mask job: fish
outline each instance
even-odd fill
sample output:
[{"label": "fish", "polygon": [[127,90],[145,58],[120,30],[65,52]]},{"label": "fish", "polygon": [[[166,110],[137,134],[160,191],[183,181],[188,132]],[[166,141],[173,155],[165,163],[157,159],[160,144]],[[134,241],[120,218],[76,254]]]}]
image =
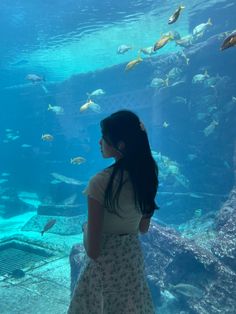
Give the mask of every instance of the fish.
[{"label": "fish", "polygon": [[49,134],[43,134],[41,138],[43,141],[47,141],[50,142],[54,140],[54,139],[53,135]]},{"label": "fish", "polygon": [[143,60],[140,56],[139,54],[137,58],[138,59],[135,59],[131,61],[126,65],[125,70],[126,71],[128,71],[132,69],[137,65],[143,61]]},{"label": "fish", "polygon": [[79,165],[87,161],[86,160],[86,159],[82,157],[78,156],[80,157],[71,158],[70,162],[71,164],[75,164]]},{"label": "fish", "polygon": [[167,128],[169,125],[169,123],[165,121],[163,123],[163,128]]},{"label": "fish", "polygon": [[153,50],[155,51],[160,49],[166,45],[169,41],[174,39],[173,35],[171,34],[166,35],[162,36],[160,40],[157,41],[154,45],[154,46]]},{"label": "fish", "polygon": [[127,52],[132,49],[134,49],[130,46],[129,46],[122,44],[124,45],[120,45],[117,49],[117,54],[123,54]]},{"label": "fish", "polygon": [[168,76],[165,80],[160,78],[155,78],[151,81],[151,85],[149,86],[153,87],[158,88],[164,87],[168,87],[169,85],[169,79]]},{"label": "fish", "polygon": [[213,132],[218,124],[219,124],[218,121],[214,120],[203,130],[203,131],[205,135],[205,136],[209,136],[212,132],[213,134]]},{"label": "fish", "polygon": [[3,177],[7,177],[10,176],[10,173],[6,172],[5,172],[1,173],[2,178]]},{"label": "fish", "polygon": [[187,99],[183,97],[179,96],[175,96],[173,99],[173,103],[180,104],[180,105],[187,104]]},{"label": "fish", "polygon": [[11,197],[6,195],[2,195],[1,198],[3,200],[10,200],[11,198]]},{"label": "fish", "polygon": [[222,51],[231,47],[235,46],[236,44],[236,31],[235,31],[228,36],[226,38],[223,42],[223,44],[221,46],[220,50]]},{"label": "fish", "polygon": [[91,104],[93,104],[93,102],[90,98],[88,101],[87,99],[87,102],[83,104],[80,108],[80,112],[82,112],[86,110],[90,107]]},{"label": "fish", "polygon": [[176,22],[179,17],[180,13],[185,7],[185,6],[180,5],[178,9],[171,15],[168,21],[168,24],[172,24]]},{"label": "fish", "polygon": [[58,173],[53,172],[53,173],[50,174],[57,180],[61,182],[63,182],[67,184],[82,186],[80,185],[86,185],[86,182],[80,181],[73,178],[67,177]]},{"label": "fish", "polygon": [[194,84],[202,83],[205,79],[210,77],[207,71],[208,70],[205,70],[204,74],[197,74],[193,77],[192,82]]},{"label": "fish", "polygon": [[101,106],[98,104],[94,102],[92,104],[91,103],[89,107],[93,112],[97,113],[101,113],[102,111]]},{"label": "fish", "polygon": [[69,197],[63,200],[63,205],[69,206],[67,205],[73,205],[74,204],[77,197],[77,194],[75,193],[73,194]]},{"label": "fish", "polygon": [[24,148],[28,148],[33,147],[31,145],[27,144],[22,144],[21,147]]},{"label": "fish", "polygon": [[203,291],[200,289],[190,284],[178,283],[180,284],[175,285],[169,284],[169,285],[168,289],[172,292],[177,292],[175,293],[181,294],[187,297],[197,298],[201,298],[203,295]]},{"label": "fish", "polygon": [[197,158],[197,155],[195,154],[188,154],[187,157],[188,160],[191,161],[192,161]]},{"label": "fish", "polygon": [[102,89],[98,89],[94,90],[94,91],[90,93],[85,93],[87,94],[89,99],[92,97],[101,96],[106,94],[106,92]]},{"label": "fish", "polygon": [[212,26],[211,18],[210,17],[206,23],[202,23],[197,26],[193,29],[193,35],[197,37],[201,37],[209,26]]},{"label": "fish", "polygon": [[192,45],[193,40],[193,36],[192,35],[189,35],[182,37],[179,39],[175,40],[175,42],[176,44],[185,48],[186,48]]},{"label": "fish", "polygon": [[48,220],[48,221],[45,225],[42,231],[41,232],[41,236],[43,236],[43,234],[53,227],[55,224],[57,220],[55,219],[52,219]]},{"label": "fish", "polygon": [[42,76],[41,76],[34,74],[28,74],[26,77],[26,79],[32,82],[33,83],[45,81],[45,78]]},{"label": "fish", "polygon": [[203,209],[199,208],[195,210],[193,216],[193,218],[200,218],[202,215],[202,210]]},{"label": "fish", "polygon": [[61,115],[64,114],[64,109],[60,106],[52,106],[50,103],[48,106],[48,111],[52,111],[53,112],[57,115]]},{"label": "fish", "polygon": [[155,54],[155,52],[153,46],[149,46],[151,47],[141,48],[139,51],[145,54],[150,56],[151,55]]}]

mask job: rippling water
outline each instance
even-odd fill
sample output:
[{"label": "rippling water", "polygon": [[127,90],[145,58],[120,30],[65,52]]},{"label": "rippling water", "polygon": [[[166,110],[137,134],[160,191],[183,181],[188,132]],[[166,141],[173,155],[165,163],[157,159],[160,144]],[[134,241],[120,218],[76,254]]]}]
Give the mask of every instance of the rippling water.
[{"label": "rippling water", "polygon": [[[22,80],[21,75],[38,72],[45,75],[49,81],[63,80],[74,74],[90,71],[128,61],[137,56],[137,50],[142,47],[150,46],[165,32],[176,29],[182,36],[189,33],[189,16],[217,4],[230,6],[231,2],[221,1],[199,1],[195,0],[188,3],[179,23],[169,26],[166,21],[180,3],[176,1],[156,1],[152,0],[136,1],[121,1],[107,0],[102,2],[95,0],[78,1],[72,0],[43,2],[38,0],[32,1],[2,0],[0,5],[1,9],[0,27],[1,45],[1,68],[5,71],[8,83]],[[116,54],[117,47],[122,44],[134,45],[133,53],[121,56]],[[159,53],[176,50],[176,45],[173,43]],[[0,82],[3,83],[3,77]]]}]

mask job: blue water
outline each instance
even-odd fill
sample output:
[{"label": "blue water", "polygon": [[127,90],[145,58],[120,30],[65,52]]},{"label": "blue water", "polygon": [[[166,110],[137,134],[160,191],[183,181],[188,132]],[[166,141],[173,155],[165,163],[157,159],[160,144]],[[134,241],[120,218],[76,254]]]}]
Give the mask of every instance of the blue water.
[{"label": "blue water", "polygon": [[[141,118],[148,132],[152,149],[160,169],[160,188],[157,198],[160,208],[156,218],[175,227],[193,218],[198,209],[203,214],[217,211],[226,199],[234,183],[234,167],[233,160],[235,137],[236,103],[235,47],[223,51],[219,50],[227,32],[232,32],[235,28],[236,3],[232,1],[204,1],[192,0],[182,4],[186,6],[176,23],[168,26],[168,19],[180,3],[176,1],[124,1],[68,0],[48,1],[2,0],[0,4],[0,36],[1,40],[0,59],[0,91],[1,95],[0,118],[0,216],[4,221],[28,211],[32,213],[32,207],[20,210],[12,205],[8,207],[8,200],[23,192],[36,193],[41,204],[49,200],[59,205],[74,193],[78,193],[76,203],[84,204],[83,187],[64,182],[56,182],[53,173],[86,182],[97,172],[113,162],[101,159],[98,141],[100,137],[99,121],[107,115],[122,108],[134,110]],[[139,49],[152,46],[164,34],[170,31],[179,33],[180,37],[189,36],[197,25],[207,22],[210,17],[213,24],[190,47],[184,48],[171,41],[153,56],[141,55],[144,61],[128,73],[124,71],[126,64],[137,57]],[[103,89],[106,94],[93,99],[102,108],[100,113],[89,110],[80,114],[79,109],[87,100],[87,94],[99,88]],[[168,76],[170,84],[161,88],[151,86],[154,78],[166,79]],[[36,74],[45,78],[44,82],[32,83],[25,79],[28,74]],[[48,109],[48,104],[64,107],[64,114],[58,115]],[[87,161],[79,166],[71,164],[70,159],[77,156],[83,156]],[[133,48],[123,55],[117,54],[117,48],[124,44]],[[204,74],[207,69],[208,75],[198,84],[193,83],[193,77],[198,74]],[[54,134],[53,142],[43,142],[40,137],[46,133]],[[170,71],[176,67],[182,74],[178,77],[170,78]]]}]

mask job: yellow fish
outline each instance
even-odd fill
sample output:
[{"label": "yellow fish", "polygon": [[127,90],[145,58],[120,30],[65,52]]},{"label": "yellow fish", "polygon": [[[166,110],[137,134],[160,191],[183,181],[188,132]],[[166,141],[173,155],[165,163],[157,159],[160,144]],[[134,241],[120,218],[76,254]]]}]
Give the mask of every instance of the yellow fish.
[{"label": "yellow fish", "polygon": [[80,112],[82,112],[88,109],[90,106],[91,105],[94,103],[90,98],[88,101],[87,99],[87,102],[80,107]]},{"label": "yellow fish", "polygon": [[50,134],[43,134],[41,138],[43,141],[50,141],[48,142],[53,141],[54,137]]},{"label": "yellow fish", "polygon": [[130,61],[126,66],[125,71],[131,70],[133,68],[138,64],[142,62],[144,60],[139,56],[138,55],[137,59]]},{"label": "yellow fish", "polygon": [[86,159],[82,157],[74,157],[76,158],[71,158],[70,162],[72,163],[70,164],[75,164],[79,165],[87,161],[86,160]]},{"label": "yellow fish", "polygon": [[160,49],[166,45],[169,41],[174,39],[173,35],[169,34],[170,35],[165,35],[159,40],[155,43],[153,50],[155,51]]}]

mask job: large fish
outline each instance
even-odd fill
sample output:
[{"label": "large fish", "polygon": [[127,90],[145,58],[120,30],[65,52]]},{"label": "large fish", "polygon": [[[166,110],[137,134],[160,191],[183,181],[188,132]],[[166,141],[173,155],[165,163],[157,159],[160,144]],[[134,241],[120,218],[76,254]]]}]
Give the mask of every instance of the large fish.
[{"label": "large fish", "polygon": [[208,27],[212,26],[211,18],[210,17],[206,23],[202,23],[197,26],[193,29],[193,35],[196,37],[201,37],[203,35],[207,28],[210,28]]},{"label": "large fish", "polygon": [[228,36],[227,37],[224,41],[220,49],[222,50],[220,51],[227,49],[236,45],[236,31],[235,31]]},{"label": "large fish", "polygon": [[57,173],[54,172],[50,174],[57,180],[61,182],[63,182],[67,184],[77,185],[81,186],[82,185],[86,185],[86,182],[80,181],[73,178],[67,177],[58,173]]},{"label": "large fish", "polygon": [[172,24],[176,22],[179,17],[180,13],[185,7],[181,5],[180,5],[178,9],[171,15],[168,21],[168,24]]},{"label": "large fish", "polygon": [[192,285],[190,284],[180,283],[176,285],[169,284],[169,286],[168,288],[171,292],[176,293],[183,295],[187,297],[194,298],[198,298],[198,299],[202,298],[203,294],[203,290],[199,289],[199,288]]},{"label": "large fish", "polygon": [[156,51],[160,49],[166,45],[169,41],[174,39],[173,35],[172,34],[168,34],[163,36],[162,37],[162,38],[156,42],[153,48],[154,51]]}]

